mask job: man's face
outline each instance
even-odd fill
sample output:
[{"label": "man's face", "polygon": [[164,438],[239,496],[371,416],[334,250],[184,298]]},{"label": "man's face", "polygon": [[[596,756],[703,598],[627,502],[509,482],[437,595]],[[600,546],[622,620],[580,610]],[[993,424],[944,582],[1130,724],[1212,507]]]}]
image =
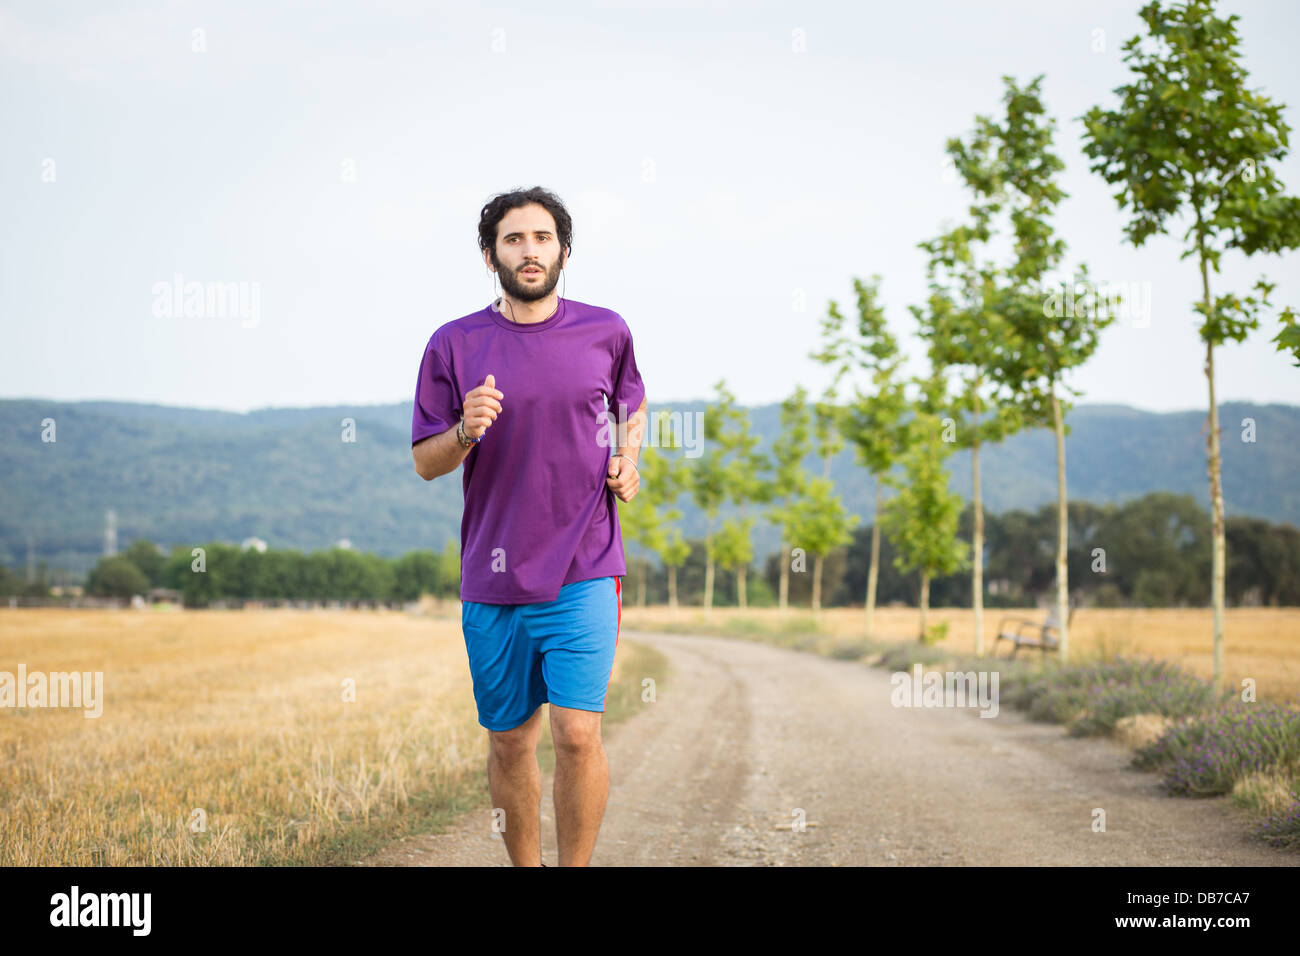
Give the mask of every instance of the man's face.
[{"label": "man's face", "polygon": [[508,211],[498,225],[495,250],[489,261],[497,269],[503,290],[518,301],[537,301],[551,295],[559,280],[563,259],[553,216],[540,204],[531,204]]}]

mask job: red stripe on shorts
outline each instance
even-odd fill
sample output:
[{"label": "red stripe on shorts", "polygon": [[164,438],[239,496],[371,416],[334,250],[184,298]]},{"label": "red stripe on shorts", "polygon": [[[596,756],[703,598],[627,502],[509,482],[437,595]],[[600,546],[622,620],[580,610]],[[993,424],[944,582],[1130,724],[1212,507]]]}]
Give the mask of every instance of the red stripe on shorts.
[{"label": "red stripe on shorts", "polygon": [[[617,647],[619,629],[621,628],[621,578],[614,576],[616,587],[616,598],[618,609],[616,624],[616,649]],[[607,704],[609,690],[607,685],[607,692],[605,700]],[[612,678],[613,664],[611,664],[610,680]]]}]

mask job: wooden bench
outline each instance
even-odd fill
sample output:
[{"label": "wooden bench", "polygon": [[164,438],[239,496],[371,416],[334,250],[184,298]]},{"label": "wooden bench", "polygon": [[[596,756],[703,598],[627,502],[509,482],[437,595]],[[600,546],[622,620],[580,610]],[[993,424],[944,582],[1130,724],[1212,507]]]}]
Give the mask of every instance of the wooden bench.
[{"label": "wooden bench", "polygon": [[[1048,651],[1059,651],[1059,619],[1054,604],[1042,622],[1020,617],[1004,617],[999,625],[993,651],[996,657],[998,643],[1005,640],[1012,644],[1012,650],[1007,659],[1014,658],[1021,647],[1036,648],[1044,655]],[[1067,627],[1072,620],[1075,608],[1071,606],[1067,613]],[[1015,626],[1008,627],[1009,623]]]}]

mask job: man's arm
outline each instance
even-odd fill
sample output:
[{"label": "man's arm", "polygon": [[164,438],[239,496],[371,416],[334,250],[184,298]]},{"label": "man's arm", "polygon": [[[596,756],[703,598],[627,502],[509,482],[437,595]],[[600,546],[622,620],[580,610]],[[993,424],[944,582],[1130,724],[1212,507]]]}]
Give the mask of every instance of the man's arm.
[{"label": "man's arm", "polygon": [[644,397],[639,407],[628,419],[626,423],[626,430],[621,424],[618,434],[626,442],[615,449],[617,454],[625,454],[636,462],[639,457],[641,443],[647,420],[647,401]]},{"label": "man's arm", "polygon": [[472,450],[473,446],[466,448],[461,446],[456,434],[457,429],[454,427],[444,432],[426,438],[414,445],[412,449],[416,472],[427,481],[446,474],[456,469],[464,460]]},{"label": "man's arm", "polygon": [[[646,402],[644,397],[641,406],[623,423],[619,423],[618,434],[623,439],[610,459],[606,482],[609,489],[613,491],[618,499],[625,502],[630,501],[636,494],[639,489],[639,468],[635,466],[640,450],[641,437],[644,431],[646,419]],[[625,458],[615,457],[618,455],[625,455],[633,461],[630,465]]]},{"label": "man's arm", "polygon": [[[416,472],[427,481],[450,472],[463,462],[474,446],[463,447],[457,436],[457,428],[453,427],[423,440],[413,446]],[[487,374],[484,384],[469,391],[465,396],[463,410],[464,431],[471,438],[480,439],[502,410],[501,401],[503,393],[496,389],[493,374]]]}]

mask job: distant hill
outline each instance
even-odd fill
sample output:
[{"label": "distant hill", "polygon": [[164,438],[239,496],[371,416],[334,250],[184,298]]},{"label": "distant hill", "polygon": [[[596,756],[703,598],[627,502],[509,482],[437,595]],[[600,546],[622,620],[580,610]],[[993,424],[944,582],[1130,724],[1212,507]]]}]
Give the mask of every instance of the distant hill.
[{"label": "distant hill", "polygon": [[[105,510],[115,510],[119,549],[140,536],[168,545],[257,536],[277,548],[321,549],[345,537],[358,549],[394,556],[419,547],[439,550],[447,539],[458,540],[462,498],[459,471],[426,484],[413,470],[410,448],[410,404],[258,410],[247,414],[131,403],[4,400],[0,402],[0,563],[25,565],[29,535],[37,560],[81,574],[102,554]],[[1070,499],[1097,502],[1128,500],[1156,489],[1191,494],[1208,509],[1203,410],[1157,414],[1114,405],[1081,405],[1070,412],[1066,454]],[[1230,403],[1221,407],[1226,512],[1300,525],[1300,406]],[[984,450],[984,501],[990,511],[1035,508],[1056,498],[1054,443],[1050,432],[1038,429]],[[870,522],[873,498],[871,479],[848,448],[832,464],[832,476],[850,511]],[[766,448],[779,429],[779,404],[750,408],[752,425]],[[953,490],[970,497],[968,452],[953,457]],[[759,557],[777,548],[776,529],[759,521],[754,538]],[[689,537],[704,532],[699,512],[683,497],[684,530]],[[57,442],[41,442],[42,419],[55,419]],[[343,418],[356,421],[356,442],[341,441]],[[1241,420],[1254,418],[1256,441],[1241,441]],[[674,411],[702,411],[706,402],[673,405]]]}]

